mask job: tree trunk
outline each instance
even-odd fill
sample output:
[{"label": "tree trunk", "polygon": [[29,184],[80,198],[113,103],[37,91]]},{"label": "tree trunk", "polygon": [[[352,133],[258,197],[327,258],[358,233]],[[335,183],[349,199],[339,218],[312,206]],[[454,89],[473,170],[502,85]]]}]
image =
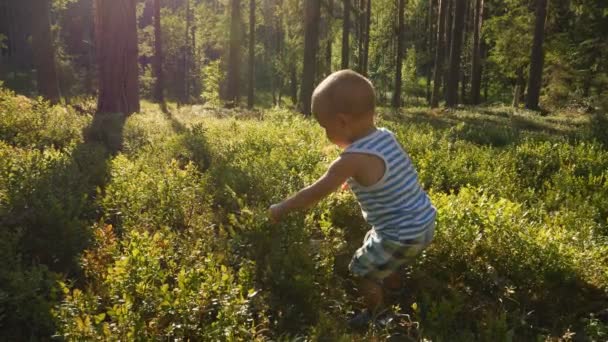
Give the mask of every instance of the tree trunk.
[{"label": "tree trunk", "polygon": [[189,103],[190,92],[189,91],[189,80],[190,70],[189,66],[190,40],[189,33],[190,35],[191,16],[190,9],[190,0],[185,0],[186,10],[186,26],[184,38],[184,44],[182,48],[183,56],[183,74],[182,76],[183,90],[181,103],[185,104]]},{"label": "tree trunk", "polygon": [[517,77],[516,82],[513,93],[512,107],[517,108],[519,107],[519,105],[523,88],[522,86],[525,82],[525,81],[522,68],[519,68],[516,72]]},{"label": "tree trunk", "polygon": [[328,37],[326,44],[326,53],[325,53],[327,69],[327,74],[330,74],[332,71],[332,46],[333,40],[331,34],[331,20],[333,16],[333,0],[328,0],[328,6],[327,11],[328,9],[327,31]]},{"label": "tree trunk", "polygon": [[[454,20],[454,0],[447,0],[446,22],[445,31],[445,48],[446,50],[444,59],[444,63],[449,66],[449,57],[451,53],[450,49],[451,49],[452,36]],[[448,83],[448,78],[449,68],[444,68],[443,81],[443,92],[445,97],[445,95]]]},{"label": "tree trunk", "polygon": [[466,7],[466,0],[456,0],[455,5],[454,23],[453,28],[449,62],[446,96],[446,105],[449,107],[455,107],[458,101],[458,79],[459,75],[462,41],[463,35],[462,35],[464,20],[464,11]]},{"label": "tree trunk", "polygon": [[254,96],[255,74],[254,66],[255,62],[255,11],[256,9],[255,0],[250,0],[249,31],[249,71],[248,94],[248,107],[249,109],[253,108],[254,104]]},{"label": "tree trunk", "polygon": [[530,61],[531,61],[528,85],[528,94],[526,104],[526,108],[533,110],[539,110],[539,98],[542,79],[544,29],[546,17],[547,5],[548,0],[536,0],[535,25],[534,37]]},{"label": "tree trunk", "polygon": [[301,103],[300,110],[304,115],[311,115],[311,99],[315,78],[318,43],[318,39],[320,12],[320,0],[307,0],[305,3],[305,31],[304,54],[302,81],[300,100]]},{"label": "tree trunk", "polygon": [[[467,82],[468,78],[466,72],[466,66],[469,62],[465,53],[461,56],[459,68],[460,76],[460,103],[466,104],[467,102],[466,96],[467,90]],[[467,1],[465,8],[464,21],[463,25],[462,40],[462,46],[461,51],[466,45],[472,26],[471,24],[472,10],[471,2]]]},{"label": "tree trunk", "polygon": [[362,72],[365,77],[368,73],[369,59],[369,48],[370,38],[371,16],[371,0],[366,0],[366,15],[365,30],[365,34],[364,55],[363,68]]},{"label": "tree trunk", "polygon": [[231,0],[231,17],[230,40],[227,82],[227,98],[226,98],[228,106],[238,106],[240,94],[239,92],[240,54],[240,23],[241,19],[240,10],[240,0]]},{"label": "tree trunk", "polygon": [[443,66],[445,51],[444,31],[446,22],[445,18],[448,0],[439,0],[438,13],[437,36],[434,67],[433,84],[433,88],[431,96],[431,108],[435,108],[438,107],[440,95],[441,76],[443,75]]},{"label": "tree trunk", "polygon": [[58,103],[60,96],[53,43],[50,28],[50,2],[46,0],[31,0],[32,28],[32,48],[34,56],[34,62],[37,73],[37,79],[38,93],[53,104]]},{"label": "tree trunk", "polygon": [[427,46],[427,51],[429,60],[426,69],[426,100],[430,105],[431,97],[431,84],[433,65],[431,59],[433,55],[433,16],[434,0],[429,0],[428,6],[427,23],[427,32],[428,34],[426,38]]},{"label": "tree trunk", "polygon": [[298,105],[298,99],[297,95],[298,91],[297,81],[297,77],[295,64],[291,66],[290,75],[290,87],[291,97],[294,108]]},{"label": "tree trunk", "polygon": [[366,0],[359,0],[358,31],[358,72],[363,74],[364,65],[364,59],[365,37],[365,29],[366,19],[365,15],[366,9]]},{"label": "tree trunk", "polygon": [[397,46],[397,55],[395,73],[395,87],[392,102],[392,106],[395,108],[400,108],[402,104],[401,102],[402,78],[403,45],[404,31],[404,16],[405,0],[398,0],[398,23]]},{"label": "tree trunk", "polygon": [[99,75],[99,91],[97,109],[97,113],[122,113],[127,115],[140,111],[138,87],[138,48],[135,5],[135,0],[128,0],[117,2],[111,2],[104,0],[96,0],[96,29]]},{"label": "tree trunk", "polygon": [[483,23],[483,14],[484,0],[476,0],[475,9],[474,27],[473,30],[474,32],[472,58],[471,81],[471,97],[470,95],[471,104],[476,105],[480,104],[480,96],[481,74],[482,71],[481,66],[481,30]]},{"label": "tree trunk", "polygon": [[155,80],[156,78],[154,89],[154,100],[158,103],[164,103],[163,89],[163,85],[162,58],[163,60],[162,51],[161,31],[160,4],[160,0],[154,0],[154,24],[155,46],[155,55],[153,68],[154,72]]},{"label": "tree trunk", "polygon": [[343,0],[343,21],[342,44],[342,54],[341,69],[349,69],[349,42],[350,20],[351,4],[350,1],[352,0]]}]

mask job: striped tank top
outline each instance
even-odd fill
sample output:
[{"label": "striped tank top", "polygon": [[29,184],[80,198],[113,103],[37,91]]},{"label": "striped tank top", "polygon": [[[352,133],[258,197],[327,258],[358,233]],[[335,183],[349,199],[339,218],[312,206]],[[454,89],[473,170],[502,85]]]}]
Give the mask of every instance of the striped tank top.
[{"label": "striped tank top", "polygon": [[400,241],[406,241],[417,237],[424,233],[427,227],[435,221],[436,211],[428,196],[419,183],[417,174],[408,155],[398,142],[392,132],[384,128],[380,128],[369,135],[354,142],[345,149],[344,153],[363,153],[377,156],[385,162],[385,172],[382,178],[376,183],[370,186],[363,186],[357,183],[353,178],[349,178],[347,182],[360,204],[363,216],[376,232],[389,239]]}]

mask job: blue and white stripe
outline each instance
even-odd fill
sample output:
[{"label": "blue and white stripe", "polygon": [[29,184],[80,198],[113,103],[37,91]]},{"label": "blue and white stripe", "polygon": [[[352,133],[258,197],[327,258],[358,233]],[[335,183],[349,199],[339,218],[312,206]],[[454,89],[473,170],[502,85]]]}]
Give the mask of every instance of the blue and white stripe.
[{"label": "blue and white stripe", "polygon": [[419,184],[418,176],[409,157],[398,142],[393,133],[384,128],[380,128],[369,135],[354,142],[343,153],[363,153],[377,156],[385,162],[385,174],[376,184],[366,187],[359,184],[352,178],[348,179],[348,185],[354,193],[360,204],[364,218],[380,234],[388,238],[403,241],[413,239],[423,234],[436,217],[436,210],[431,203],[429,197]]}]

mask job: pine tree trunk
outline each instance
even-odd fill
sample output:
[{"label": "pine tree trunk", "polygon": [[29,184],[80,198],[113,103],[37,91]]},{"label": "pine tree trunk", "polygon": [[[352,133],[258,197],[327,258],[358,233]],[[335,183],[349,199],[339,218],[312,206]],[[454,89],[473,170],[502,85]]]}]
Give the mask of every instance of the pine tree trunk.
[{"label": "pine tree trunk", "polygon": [[401,100],[402,84],[402,72],[403,50],[404,26],[404,18],[405,0],[398,0],[398,20],[397,48],[397,52],[395,74],[395,87],[393,95],[392,104],[393,108],[400,108],[402,104]]},{"label": "pine tree trunk", "polygon": [[430,104],[431,98],[431,84],[433,65],[432,61],[430,59],[433,55],[433,16],[434,0],[429,0],[428,6],[427,23],[427,32],[428,34],[426,39],[427,43],[427,50],[429,61],[426,70],[426,99],[428,104]]},{"label": "pine tree trunk", "polygon": [[119,2],[111,2],[103,0],[96,0],[96,37],[98,57],[99,77],[99,91],[97,109],[97,113],[121,113],[128,115],[140,110],[138,87],[138,48],[135,5],[135,0],[127,0]]},{"label": "pine tree trunk", "polygon": [[255,11],[256,9],[255,0],[250,0],[249,32],[249,71],[248,94],[248,107],[249,109],[253,108],[254,104],[254,96],[255,74],[254,66],[255,62]]},{"label": "pine tree trunk", "polygon": [[474,32],[472,58],[471,81],[471,104],[476,105],[480,104],[480,97],[481,75],[482,71],[481,64],[481,30],[483,23],[483,14],[484,0],[475,0],[475,13]]},{"label": "pine tree trunk", "polygon": [[297,97],[298,92],[297,79],[296,69],[295,65],[292,65],[290,72],[290,89],[292,102],[294,107],[297,107],[298,103],[298,95]]},{"label": "pine tree trunk", "polygon": [[318,43],[319,24],[320,14],[320,0],[307,0],[305,3],[305,31],[304,54],[302,81],[300,100],[301,103],[300,110],[304,115],[311,115],[311,97],[315,80]]},{"label": "pine tree trunk", "polygon": [[328,0],[327,8],[328,12],[327,29],[328,38],[326,44],[326,50],[325,55],[326,59],[327,73],[325,74],[330,74],[332,71],[332,46],[333,40],[331,34],[331,20],[333,16],[333,0]]},{"label": "pine tree trunk", "polygon": [[513,93],[512,107],[517,108],[519,107],[519,104],[521,99],[521,95],[523,91],[523,86],[521,85],[525,84],[525,81],[522,68],[519,68],[516,72],[517,77],[516,82]]},{"label": "pine tree trunk", "polygon": [[46,0],[31,0],[32,28],[32,48],[34,56],[34,62],[37,73],[37,82],[39,95],[40,95],[54,104],[59,102],[60,96],[53,43],[50,28],[50,2]]},{"label": "pine tree trunk", "polygon": [[365,37],[364,54],[363,69],[362,71],[364,76],[367,76],[368,72],[369,62],[369,48],[370,38],[371,16],[371,0],[366,0],[366,12],[365,33]]},{"label": "pine tree trunk", "polygon": [[349,38],[350,24],[351,0],[343,0],[343,19],[342,46],[342,50],[341,69],[349,69]]},{"label": "pine tree trunk", "polygon": [[[467,102],[466,96],[467,90],[468,75],[466,73],[466,66],[469,61],[465,58],[469,56],[464,55],[461,56],[459,68],[460,76],[460,103],[466,104]],[[466,46],[469,34],[471,30],[472,26],[471,22],[472,12],[471,0],[466,3],[462,36],[462,45],[461,52]]]},{"label": "pine tree trunk", "polygon": [[462,41],[463,35],[462,35],[464,20],[464,13],[466,6],[466,0],[456,0],[455,5],[454,21],[451,44],[449,62],[446,96],[446,106],[453,107],[457,105],[458,99],[458,80],[460,72],[460,64]]},{"label": "pine tree trunk", "polygon": [[445,32],[445,24],[446,22],[445,18],[447,9],[447,4],[448,0],[439,0],[438,13],[437,36],[435,56],[433,82],[433,88],[431,96],[431,108],[435,108],[438,107],[440,95],[441,76],[443,75],[443,65],[446,45],[444,40]]},{"label": "pine tree trunk", "polygon": [[368,0],[359,0],[359,4],[358,27],[358,72],[363,74],[364,65],[364,58],[365,36],[365,21],[366,23],[365,14],[366,6],[365,2]]},{"label": "pine tree trunk", "polygon": [[534,37],[530,60],[531,61],[528,85],[528,94],[526,104],[526,109],[539,110],[539,98],[542,79],[543,59],[543,52],[544,30],[548,0],[536,0],[535,25]]},{"label": "pine tree trunk", "polygon": [[154,100],[158,103],[164,103],[164,98],[163,91],[164,87],[163,83],[164,83],[162,68],[162,58],[163,60],[162,51],[161,28],[160,7],[160,0],[154,0],[154,24],[155,46],[155,50],[154,65],[153,67],[155,79],[156,79],[154,89]]},{"label": "pine tree trunk", "polygon": [[240,96],[239,87],[240,61],[240,40],[241,36],[240,31],[240,24],[241,20],[240,9],[240,0],[231,0],[231,17],[230,40],[227,82],[227,106],[238,106]]},{"label": "pine tree trunk", "polygon": [[183,90],[181,103],[186,104],[190,102],[189,80],[190,70],[189,62],[190,44],[189,45],[190,37],[189,38],[191,21],[190,5],[190,0],[186,0],[186,26],[184,38],[183,53],[183,74],[182,76]]},{"label": "pine tree trunk", "polygon": [[454,2],[457,0],[448,0],[448,8],[446,14],[446,23],[445,30],[446,40],[445,50],[446,48],[445,58],[444,62],[448,67],[444,68],[443,81],[443,92],[444,98],[446,93],[448,84],[449,62],[449,58],[451,53],[452,36],[454,20]]}]

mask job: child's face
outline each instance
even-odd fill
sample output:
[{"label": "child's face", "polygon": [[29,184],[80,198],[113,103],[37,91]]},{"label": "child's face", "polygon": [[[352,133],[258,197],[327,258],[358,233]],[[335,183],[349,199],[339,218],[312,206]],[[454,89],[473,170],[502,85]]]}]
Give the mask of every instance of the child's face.
[{"label": "child's face", "polygon": [[325,129],[327,138],[333,143],[337,145],[342,148],[347,147],[351,143],[348,138],[348,119],[345,115],[337,114],[320,113],[315,115],[316,118],[319,124]]}]

